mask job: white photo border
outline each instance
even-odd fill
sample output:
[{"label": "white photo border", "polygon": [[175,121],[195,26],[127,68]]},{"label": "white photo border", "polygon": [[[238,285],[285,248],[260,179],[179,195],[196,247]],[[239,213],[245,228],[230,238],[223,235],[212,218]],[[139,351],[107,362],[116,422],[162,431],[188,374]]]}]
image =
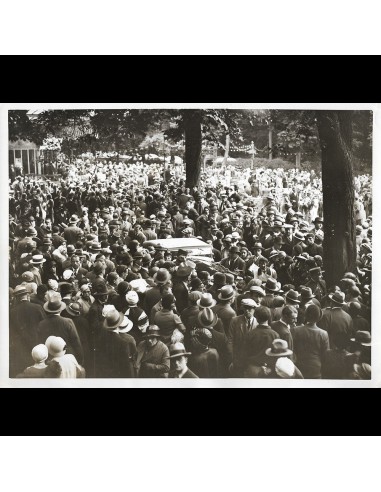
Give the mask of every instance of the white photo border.
[{"label": "white photo border", "polygon": [[381,103],[147,103],[0,103],[0,253],[1,269],[0,284],[3,295],[0,300],[1,325],[0,332],[0,387],[23,388],[51,388],[55,387],[70,388],[150,388],[154,387],[167,388],[271,388],[377,388],[381,386],[381,310],[375,309],[377,300],[381,298],[381,279],[373,273],[381,270],[380,255],[374,255],[373,261],[372,290],[372,381],[332,380],[274,380],[252,379],[165,379],[161,380],[145,379],[93,379],[71,380],[55,379],[43,380],[9,379],[9,306],[8,297],[9,281],[8,252],[8,138],[8,110],[15,109],[125,109],[156,109],[201,108],[236,109],[333,110],[373,110],[373,251],[380,251],[381,216],[374,211],[381,210],[381,193],[377,192],[381,177]]}]

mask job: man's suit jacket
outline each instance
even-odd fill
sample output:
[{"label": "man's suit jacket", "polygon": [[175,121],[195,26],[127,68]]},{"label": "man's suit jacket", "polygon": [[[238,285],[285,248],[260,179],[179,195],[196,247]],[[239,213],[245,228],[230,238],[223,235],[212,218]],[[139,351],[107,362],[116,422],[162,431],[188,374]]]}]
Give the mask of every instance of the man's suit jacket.
[{"label": "man's suit jacket", "polygon": [[146,291],[145,296],[144,305],[144,309],[147,314],[150,314],[153,307],[156,304],[161,300],[161,295],[160,290],[158,286],[154,286],[154,287]]},{"label": "man's suit jacket", "polygon": [[218,304],[212,308],[213,312],[215,312],[223,324],[225,334],[228,334],[228,330],[230,325],[231,320],[236,317],[236,313],[234,309],[229,305],[222,304]]},{"label": "man's suit jacket", "polygon": [[[88,272],[89,271],[81,267],[77,271],[74,276],[76,280],[80,281],[81,280],[84,278],[86,278],[86,276]],[[74,271],[74,269],[72,268],[70,269]]]},{"label": "man's suit jacket", "polygon": [[[248,324],[245,316],[241,315],[232,319],[227,332],[228,347],[229,353],[233,363],[233,370],[236,377],[241,375],[246,364],[247,356],[247,341],[249,333],[254,330],[248,328]],[[254,325],[254,319],[253,321],[253,327]]]},{"label": "man's suit jacket", "polygon": [[229,259],[231,258],[226,258],[221,261],[221,265],[233,272],[237,271],[236,270],[240,271],[244,273],[245,271],[246,266],[245,261],[239,257],[234,260]]},{"label": "man's suit jacket", "polygon": [[140,342],[137,348],[137,351],[135,355],[135,368],[137,372],[137,376],[140,378],[167,378],[170,369],[169,356],[169,351],[167,346],[159,340],[155,346],[148,350],[147,350],[145,341]]},{"label": "man's suit jacket", "polygon": [[67,347],[67,353],[75,356],[79,364],[83,364],[83,351],[79,336],[76,327],[71,319],[60,317],[62,316],[53,315],[41,321],[38,326],[38,331],[39,343],[44,344],[48,337],[51,336],[61,337],[65,340]]},{"label": "man's suit jacket", "polygon": [[136,346],[134,338],[128,334],[115,333],[115,332],[101,328],[97,341],[94,361],[95,377],[100,378],[135,378],[135,373],[133,360],[136,352]]},{"label": "man's suit jacket", "polygon": [[81,229],[75,226],[70,226],[64,229],[64,231],[63,236],[67,243],[67,244],[74,245],[78,240],[82,233]]},{"label": "man's suit jacket", "polygon": [[275,321],[271,323],[271,329],[278,333],[280,339],[281,339],[287,342],[290,350],[293,350],[293,340],[292,336],[291,331],[287,326],[286,324],[279,320],[280,321]]},{"label": "man's suit jacket", "polygon": [[269,326],[265,325],[258,325],[256,329],[250,332],[247,336],[246,346],[248,361],[252,364],[260,366],[266,362],[266,350],[271,347],[273,341],[279,338],[279,334],[275,331]]},{"label": "man's suit jacket", "polygon": [[354,336],[353,321],[350,315],[340,308],[330,309],[332,308],[328,308],[323,310],[323,316],[321,320],[317,323],[320,328],[328,332],[330,343],[330,347],[332,348],[336,347],[333,341],[334,336],[338,333],[342,333],[347,336],[348,340]]},{"label": "man's suit jacket", "polygon": [[102,314],[104,306],[96,299],[90,307],[87,317],[89,323],[90,337],[90,344],[91,348],[93,348],[96,340],[100,333],[103,325],[104,318]]},{"label": "man's suit jacket", "polygon": [[188,304],[189,291],[188,290],[184,284],[182,281],[174,283],[172,291],[176,299],[176,307],[179,314],[180,314],[187,308]]},{"label": "man's suit jacket", "polygon": [[217,378],[220,376],[219,369],[219,355],[216,349],[210,348],[205,351],[200,353],[196,353],[192,354],[189,358],[189,366],[192,371],[200,378]]},{"label": "man's suit jacket", "polygon": [[294,354],[296,358],[296,364],[302,373],[305,379],[317,379],[321,378],[321,369],[322,361],[329,347],[329,338],[327,332],[318,327],[314,328],[307,325],[295,327],[291,328],[294,344]]},{"label": "man's suit jacket", "polygon": [[[181,377],[185,379],[190,378],[198,378],[198,376],[196,375],[188,368],[184,375]],[[175,371],[171,371],[169,374],[170,379],[171,378],[175,378],[176,374],[176,372]]]},{"label": "man's suit jacket", "polygon": [[11,377],[15,376],[26,368],[34,363],[31,354],[32,349],[38,344],[38,326],[41,321],[46,318],[46,314],[40,305],[26,301],[22,301],[10,310],[9,336],[10,350],[10,369]]}]

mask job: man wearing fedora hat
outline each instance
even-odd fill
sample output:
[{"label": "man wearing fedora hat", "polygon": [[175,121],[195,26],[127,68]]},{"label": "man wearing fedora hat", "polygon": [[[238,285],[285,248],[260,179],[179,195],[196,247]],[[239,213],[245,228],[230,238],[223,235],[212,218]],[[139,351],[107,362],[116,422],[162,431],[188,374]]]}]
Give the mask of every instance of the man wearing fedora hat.
[{"label": "man wearing fedora hat", "polygon": [[[217,350],[220,360],[219,368],[221,377],[227,376],[227,370],[231,363],[230,353],[228,347],[228,341],[222,325],[221,321],[213,311],[211,308],[205,308],[200,310],[197,319],[197,323],[190,336],[191,338],[197,329],[202,329],[204,328],[209,330],[212,336],[209,346]],[[217,328],[219,324],[221,328]]]},{"label": "man wearing fedora hat", "polygon": [[322,363],[326,354],[330,347],[330,343],[328,333],[319,327],[321,325],[322,313],[321,308],[311,303],[307,308],[305,314],[305,324],[301,326],[291,327],[291,332],[294,344],[294,351],[296,359],[296,364],[302,373],[305,379],[322,379]]},{"label": "man wearing fedora hat", "polygon": [[33,274],[34,276],[34,280],[37,285],[37,286],[42,284],[41,276],[42,272],[41,267],[42,269],[42,265],[46,262],[46,259],[41,254],[37,254],[32,256],[32,258],[29,263],[31,267],[30,270]]},{"label": "man wearing fedora hat", "polygon": [[198,328],[193,331],[190,341],[190,348],[192,354],[189,360],[189,368],[200,378],[216,378],[220,376],[219,365],[219,355],[216,349],[211,348],[212,339],[212,335],[210,330],[206,328]]},{"label": "man wearing fedora hat", "polygon": [[310,287],[301,286],[299,290],[300,290],[300,303],[298,311],[298,324],[303,324],[305,320],[304,319],[305,314],[306,310],[309,305],[315,305],[321,308],[320,302],[317,300]]},{"label": "man wearing fedora hat", "polygon": [[221,261],[221,265],[223,266],[232,272],[237,273],[244,275],[245,269],[246,268],[245,261],[243,260],[239,257],[240,249],[238,246],[232,246],[229,251],[229,257],[224,259]]},{"label": "man wearing fedora hat", "polygon": [[184,263],[180,265],[176,271],[176,275],[174,280],[173,289],[173,293],[176,299],[176,307],[179,314],[183,313],[182,312],[188,305],[189,288],[188,286],[189,278],[191,274],[193,269],[189,266]]},{"label": "man wearing fedora hat", "polygon": [[189,306],[181,313],[181,319],[186,329],[186,334],[188,334],[191,329],[196,325],[198,316],[200,311],[199,302],[202,297],[202,293],[197,291],[192,291],[189,295],[188,300]]},{"label": "man wearing fedora hat", "polygon": [[90,349],[90,330],[88,321],[83,312],[81,306],[78,302],[73,301],[66,305],[65,309],[61,312],[61,316],[72,320],[77,330],[78,335],[80,340],[83,352],[83,367],[85,368],[87,376],[92,378],[92,365],[93,361],[92,359],[93,353]]},{"label": "man wearing fedora hat", "polygon": [[343,292],[338,291],[333,293],[328,296],[330,300],[330,307],[325,309],[324,309],[322,318],[319,323],[319,327],[328,332],[331,348],[335,348],[333,337],[334,334],[339,333],[343,333],[347,336],[348,342],[353,336],[354,332],[353,325],[353,321],[351,317],[343,308],[346,307],[345,296]]},{"label": "man wearing fedora hat", "polygon": [[225,286],[227,283],[225,274],[221,272],[216,272],[213,277],[213,285],[209,287],[210,288],[206,291],[211,294],[214,300],[218,301],[218,296],[221,288]]},{"label": "man wearing fedora hat", "polygon": [[256,329],[257,323],[254,314],[257,305],[253,299],[242,299],[241,306],[244,311],[244,314],[233,318],[228,328],[227,333],[228,348],[232,364],[230,371],[233,377],[242,377],[247,361],[247,355],[246,351],[248,334]]},{"label": "man wearing fedora hat", "polygon": [[147,313],[150,313],[154,305],[160,301],[162,294],[163,287],[167,284],[171,283],[171,275],[167,269],[161,268],[153,276],[153,280],[155,284],[153,287],[146,292],[144,302],[144,308]]},{"label": "man wearing fedora hat", "polygon": [[[273,311],[274,308],[274,302],[275,294],[279,291],[279,287],[277,282],[275,278],[271,277],[269,277],[266,282],[265,287],[265,289],[266,295],[262,298],[261,305],[266,307]],[[272,313],[271,315],[271,320],[272,318]]]},{"label": "man wearing fedora hat", "polygon": [[106,306],[103,312],[104,316],[99,335],[96,341],[96,347],[94,359],[94,376],[97,378],[135,378],[135,373],[133,360],[136,352],[136,344],[134,339],[130,334],[133,324],[124,314],[117,311],[114,306]]},{"label": "man wearing fedora hat", "polygon": [[309,269],[309,274],[310,280],[306,283],[306,287],[310,288],[318,301],[320,302],[323,297],[327,295],[327,290],[326,283],[322,277],[322,271],[320,267],[314,267]]},{"label": "man wearing fedora hat", "polygon": [[183,344],[178,342],[169,346],[169,352],[170,354],[168,358],[171,363],[171,368],[169,374],[169,378],[198,378],[187,366],[189,356],[193,354],[187,352]]},{"label": "man wearing fedora hat", "polygon": [[90,332],[90,346],[93,351],[95,347],[95,343],[96,339],[100,332],[103,325],[104,318],[102,312],[105,305],[108,299],[108,291],[107,286],[103,283],[99,283],[92,287],[92,294],[95,300],[91,305],[87,315],[87,318],[89,322]]},{"label": "man wearing fedora hat", "polygon": [[282,310],[281,318],[279,321],[275,321],[271,323],[271,327],[274,331],[278,333],[280,339],[284,340],[287,343],[290,350],[293,350],[293,341],[291,333],[291,328],[296,326],[298,315],[298,311],[296,307],[292,306],[285,306]]},{"label": "man wearing fedora hat", "polygon": [[66,240],[67,244],[74,245],[79,239],[83,234],[83,232],[77,225],[79,221],[79,219],[76,215],[72,215],[69,221],[69,223],[68,227],[65,227],[63,234],[64,239]]},{"label": "man wearing fedora hat", "polygon": [[371,364],[371,352],[372,342],[371,335],[369,331],[357,331],[351,339],[351,344],[350,348],[352,353],[350,357],[352,363],[366,363]]},{"label": "man wearing fedora hat", "polygon": [[216,305],[212,309],[217,315],[223,324],[225,334],[227,335],[231,320],[236,317],[236,311],[232,308],[232,304],[234,301],[236,295],[236,291],[234,289],[232,285],[226,285],[220,289],[220,293],[218,295],[218,301]]},{"label": "man wearing fedora hat", "polygon": [[183,324],[179,315],[175,312],[176,310],[175,298],[173,294],[168,293],[163,296],[161,300],[162,309],[156,313],[153,320],[153,324],[157,325],[161,332],[164,343],[168,346],[171,342],[171,338],[173,334],[176,329],[184,334],[186,330],[185,326]]},{"label": "man wearing fedora hat", "polygon": [[9,333],[10,343],[10,376],[13,377],[22,372],[25,368],[33,363],[31,352],[33,348],[38,342],[38,326],[41,321],[46,318],[46,314],[40,305],[36,304],[30,302],[30,295],[25,286],[20,285],[15,287],[13,294],[16,302],[15,306],[11,308],[10,313]]},{"label": "man wearing fedora hat", "polygon": [[67,352],[74,355],[78,362],[81,364],[83,363],[83,350],[77,330],[72,320],[61,316],[61,312],[66,308],[66,304],[63,302],[60,294],[56,292],[47,294],[47,300],[43,307],[46,314],[47,318],[41,321],[38,326],[38,334],[39,342],[43,342],[50,336],[55,336],[63,338],[65,340],[67,347]]},{"label": "man wearing fedora hat", "polygon": [[146,333],[143,338],[144,340],[139,343],[134,359],[134,365],[136,372],[137,378],[167,378],[170,369],[169,358],[169,351],[167,346],[160,340],[161,336],[159,327],[155,325],[150,325],[148,328]]},{"label": "man wearing fedora hat", "polygon": [[[270,347],[266,351],[266,362],[259,370],[257,366],[249,364],[245,372],[245,377],[250,378],[263,378],[276,379],[280,378],[293,379],[303,379],[303,376],[297,367],[296,368],[291,359],[293,353],[284,339],[274,339]],[[277,363],[281,358],[283,362],[287,360],[287,364]]]},{"label": "man wearing fedora hat", "polygon": [[249,365],[251,377],[253,377],[261,372],[261,368],[266,362],[266,350],[271,347],[272,342],[276,339],[279,339],[279,335],[270,327],[269,322],[271,318],[271,313],[270,309],[264,306],[260,306],[254,310],[254,314],[257,325],[255,329],[250,330],[247,334],[245,346],[245,350],[244,371]]}]

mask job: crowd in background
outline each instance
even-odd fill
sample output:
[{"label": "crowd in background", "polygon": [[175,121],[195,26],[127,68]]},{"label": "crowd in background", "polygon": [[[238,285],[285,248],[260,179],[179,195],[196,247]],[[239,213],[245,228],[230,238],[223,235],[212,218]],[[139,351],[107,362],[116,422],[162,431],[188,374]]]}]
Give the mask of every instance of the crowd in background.
[{"label": "crowd in background", "polygon": [[[68,166],[64,175],[55,181],[39,176],[11,176],[9,189],[10,376],[23,378],[216,378],[371,379],[372,180],[369,174],[355,178],[355,201],[357,258],[356,271],[347,272],[331,286],[324,279],[324,232],[321,178],[313,172],[296,169],[288,171],[267,169],[243,169],[206,167],[198,188],[186,189],[182,166],[126,164],[107,161]],[[213,263],[195,262],[186,248],[174,252],[145,242],[171,238],[198,238],[210,245]]]}]

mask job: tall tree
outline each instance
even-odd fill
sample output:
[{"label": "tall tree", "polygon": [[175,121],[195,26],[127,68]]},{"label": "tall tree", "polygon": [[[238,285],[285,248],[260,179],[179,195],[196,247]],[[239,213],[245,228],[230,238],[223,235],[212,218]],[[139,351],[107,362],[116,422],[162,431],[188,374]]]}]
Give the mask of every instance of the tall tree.
[{"label": "tall tree", "polygon": [[353,111],[317,111],[316,116],[322,154],[323,207],[324,213],[324,264],[326,272],[326,278],[329,285],[335,284],[346,272],[355,270],[356,262],[356,233],[354,215],[354,190],[353,167]]},{"label": "tall tree", "polygon": [[187,187],[192,188],[198,185],[200,177],[202,165],[202,110],[187,110],[183,112],[183,120],[185,140],[185,151],[186,173],[186,183]]}]

